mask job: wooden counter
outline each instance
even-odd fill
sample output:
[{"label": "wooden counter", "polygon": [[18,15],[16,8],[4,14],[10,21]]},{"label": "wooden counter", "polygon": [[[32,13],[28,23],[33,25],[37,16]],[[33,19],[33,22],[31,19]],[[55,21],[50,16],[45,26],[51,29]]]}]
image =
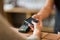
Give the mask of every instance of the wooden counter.
[{"label": "wooden counter", "polygon": [[[60,40],[60,35],[51,33],[42,32],[42,34],[41,39],[44,40]],[[27,37],[31,35],[33,33],[24,33],[26,34],[22,33],[23,35],[27,36]]]},{"label": "wooden counter", "polygon": [[30,17],[32,13],[35,13],[39,11],[35,10],[30,10],[26,8],[14,7],[16,8],[13,8],[9,10],[5,11],[7,10],[4,10],[5,13],[26,13],[26,18]]},{"label": "wooden counter", "polygon": [[16,13],[20,12],[18,13],[23,12],[28,12],[32,13],[30,12],[34,13],[39,11],[35,10],[30,10],[26,8],[14,7],[16,8],[12,8],[12,9],[6,11],[6,10],[3,11],[8,12],[18,12]]},{"label": "wooden counter", "polygon": [[42,32],[42,34],[41,39],[44,40],[60,40],[60,35],[49,33]]}]

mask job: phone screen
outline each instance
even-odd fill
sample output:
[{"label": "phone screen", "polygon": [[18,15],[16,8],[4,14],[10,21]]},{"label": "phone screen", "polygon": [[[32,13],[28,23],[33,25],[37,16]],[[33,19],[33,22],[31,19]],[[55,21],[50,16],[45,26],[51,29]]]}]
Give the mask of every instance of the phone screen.
[{"label": "phone screen", "polygon": [[31,17],[25,20],[24,21],[29,24],[33,25],[32,22],[33,21],[37,23],[38,23],[38,20],[35,19]]}]

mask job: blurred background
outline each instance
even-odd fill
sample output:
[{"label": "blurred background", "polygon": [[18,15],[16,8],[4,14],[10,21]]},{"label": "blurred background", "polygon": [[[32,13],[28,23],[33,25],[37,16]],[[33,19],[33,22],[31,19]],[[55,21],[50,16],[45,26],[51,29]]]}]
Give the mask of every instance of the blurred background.
[{"label": "blurred background", "polygon": [[[23,24],[24,20],[25,19],[26,19],[39,12],[42,7],[44,6],[46,1],[44,0],[5,0],[3,1],[4,5],[3,6],[4,14],[3,14],[6,18],[14,27],[18,28]],[[43,20],[43,23],[44,27],[42,28],[45,28],[41,31],[50,32],[54,32],[54,28],[55,18],[55,8],[53,8],[53,9],[50,16],[47,18]]]}]

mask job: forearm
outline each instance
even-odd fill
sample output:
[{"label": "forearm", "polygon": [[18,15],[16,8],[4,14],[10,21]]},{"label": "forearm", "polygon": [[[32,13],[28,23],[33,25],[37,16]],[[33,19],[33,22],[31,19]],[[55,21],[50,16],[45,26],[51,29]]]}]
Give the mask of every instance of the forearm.
[{"label": "forearm", "polygon": [[0,40],[24,40],[25,38],[25,36],[22,36],[24,35],[18,32],[17,31],[14,27],[13,29],[13,25],[12,27],[9,22],[0,14],[0,33],[1,37],[0,35]]},{"label": "forearm", "polygon": [[32,22],[34,25],[34,30],[32,35],[28,37],[30,38],[27,39],[31,39],[34,40],[32,39],[36,40],[40,40],[42,28],[42,21],[38,22],[40,23],[34,23],[32,20]]},{"label": "forearm", "polygon": [[27,38],[27,40],[40,40],[41,35],[39,30],[39,32],[38,33],[38,31],[32,34],[32,35]]},{"label": "forearm", "polygon": [[43,19],[49,16],[53,7],[53,0],[46,0],[46,2],[44,6],[45,7],[41,7],[43,8],[39,11],[41,12],[37,12],[39,13],[36,15],[38,15]]}]

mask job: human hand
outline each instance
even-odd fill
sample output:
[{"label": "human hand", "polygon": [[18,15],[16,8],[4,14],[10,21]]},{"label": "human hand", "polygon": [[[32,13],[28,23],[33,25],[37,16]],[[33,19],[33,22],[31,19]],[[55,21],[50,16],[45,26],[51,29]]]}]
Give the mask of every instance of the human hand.
[{"label": "human hand", "polygon": [[34,32],[34,29],[37,29],[35,28],[36,26],[41,27],[42,30],[42,20],[39,15],[33,15],[32,18],[33,18],[39,21],[39,22],[35,24],[36,23],[32,21],[32,23],[34,26],[33,28],[32,25],[29,24],[29,26]]},{"label": "human hand", "polygon": [[34,26],[34,30],[32,31],[38,30],[38,31],[42,30],[42,21],[38,21],[38,23],[35,23],[33,20],[32,23]]}]

